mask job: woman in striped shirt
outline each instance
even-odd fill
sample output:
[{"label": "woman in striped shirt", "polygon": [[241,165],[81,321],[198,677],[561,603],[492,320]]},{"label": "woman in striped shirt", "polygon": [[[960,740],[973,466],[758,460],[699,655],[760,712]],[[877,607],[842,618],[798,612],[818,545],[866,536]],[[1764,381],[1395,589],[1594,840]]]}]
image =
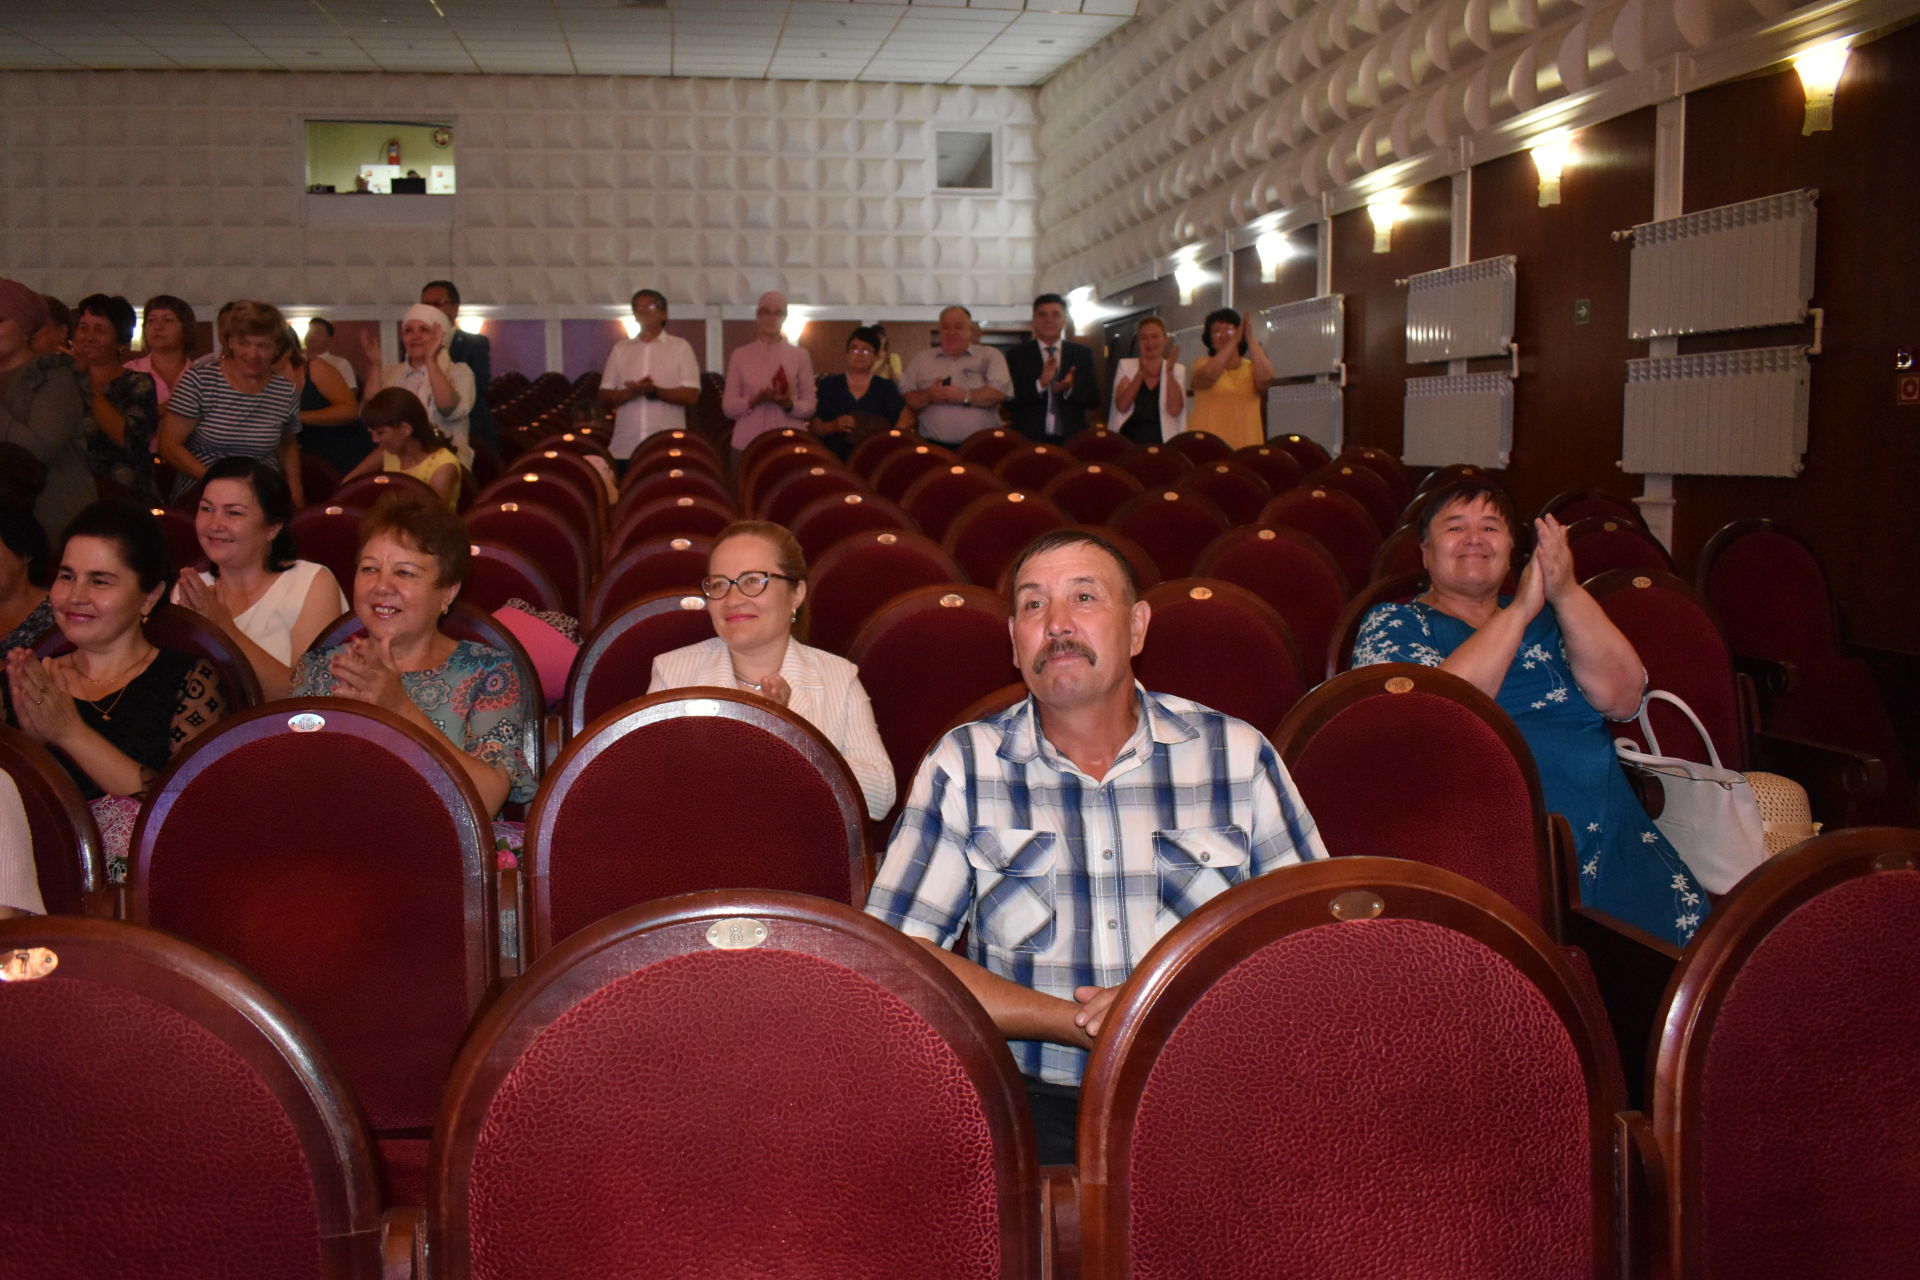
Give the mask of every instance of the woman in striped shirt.
[{"label": "woman in striped shirt", "polygon": [[158,441],[158,453],[178,474],[172,497],[181,498],[191,491],[213,461],[230,456],[253,457],[279,469],[286,480],[296,509],[304,505],[297,438],[300,429],[299,394],[290,381],[273,370],[276,343],[286,322],[277,308],[263,302],[240,300],[223,309],[219,322],[220,360],[187,368],[174,386]]}]

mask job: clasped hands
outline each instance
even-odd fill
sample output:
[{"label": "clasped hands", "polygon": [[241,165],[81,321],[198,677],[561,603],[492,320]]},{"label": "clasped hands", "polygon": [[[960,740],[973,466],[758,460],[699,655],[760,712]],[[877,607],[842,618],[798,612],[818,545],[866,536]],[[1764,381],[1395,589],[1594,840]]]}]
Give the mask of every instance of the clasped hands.
[{"label": "clasped hands", "polygon": [[61,677],[60,670],[23,647],[16,647],[6,655],[5,663],[11,701],[17,726],[30,737],[41,743],[57,743],[82,724],[72,693]]},{"label": "clasped hands", "polygon": [[328,665],[335,684],[335,694],[383,707],[401,714],[411,705],[387,639],[376,640],[363,635],[348,642],[331,657]]},{"label": "clasped hands", "polygon": [[1528,617],[1535,616],[1543,605],[1556,604],[1578,585],[1565,527],[1553,515],[1545,515],[1535,521],[1536,547],[1519,579],[1513,605],[1522,608]]}]

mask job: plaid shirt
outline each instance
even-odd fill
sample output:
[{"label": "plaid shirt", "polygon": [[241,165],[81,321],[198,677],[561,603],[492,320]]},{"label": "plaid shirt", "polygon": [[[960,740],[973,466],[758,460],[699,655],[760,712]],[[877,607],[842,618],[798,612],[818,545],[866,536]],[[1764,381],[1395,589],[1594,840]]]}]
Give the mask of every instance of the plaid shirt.
[{"label": "plaid shirt", "polygon": [[[1078,986],[1123,983],[1154,943],[1197,907],[1234,884],[1292,862],[1327,857],[1313,823],[1273,747],[1250,725],[1185,699],[1146,692],[1135,685],[1143,713],[1104,781],[1089,777],[1052,747],[1038,729],[1032,698],[993,718],[962,726],[946,735],[921,764],[868,901],[867,912],[907,933],[946,947],[969,925],[969,957],[1001,977],[1069,1000]],[[1012,1041],[1011,1048],[1023,1074],[1058,1084],[1078,1085],[1088,1056],[1084,1050],[1033,1041]]]}]

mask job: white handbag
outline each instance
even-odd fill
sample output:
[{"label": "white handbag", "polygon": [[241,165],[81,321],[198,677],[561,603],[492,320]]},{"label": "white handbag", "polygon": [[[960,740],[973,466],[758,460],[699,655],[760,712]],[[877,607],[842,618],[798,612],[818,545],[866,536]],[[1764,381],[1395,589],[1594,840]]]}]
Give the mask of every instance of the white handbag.
[{"label": "white handbag", "polygon": [[[1723,894],[1767,857],[1765,829],[1751,786],[1744,774],[1722,767],[1711,737],[1685,701],[1663,690],[1651,690],[1637,718],[1648,752],[1638,751],[1628,739],[1615,739],[1616,756],[1625,767],[1658,783],[1664,795],[1664,808],[1654,821],[1707,892]],[[1657,699],[1676,707],[1693,725],[1707,749],[1709,764],[1661,754],[1647,712],[1647,706]]]}]

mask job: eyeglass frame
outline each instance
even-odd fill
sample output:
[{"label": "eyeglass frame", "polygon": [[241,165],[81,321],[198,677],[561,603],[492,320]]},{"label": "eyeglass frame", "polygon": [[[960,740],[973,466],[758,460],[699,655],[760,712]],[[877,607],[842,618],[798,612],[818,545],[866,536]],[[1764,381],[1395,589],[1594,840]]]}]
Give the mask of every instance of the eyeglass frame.
[{"label": "eyeglass frame", "polygon": [[[795,584],[801,583],[804,579],[776,572],[752,570],[735,577],[725,577],[716,574],[703,577],[698,585],[703,597],[710,601],[723,601],[731,590],[737,588],[744,597],[750,599],[763,595],[771,581],[776,579]],[[758,576],[765,579],[757,590],[749,590],[742,579]],[[723,587],[716,595],[710,584],[723,583]]]}]

